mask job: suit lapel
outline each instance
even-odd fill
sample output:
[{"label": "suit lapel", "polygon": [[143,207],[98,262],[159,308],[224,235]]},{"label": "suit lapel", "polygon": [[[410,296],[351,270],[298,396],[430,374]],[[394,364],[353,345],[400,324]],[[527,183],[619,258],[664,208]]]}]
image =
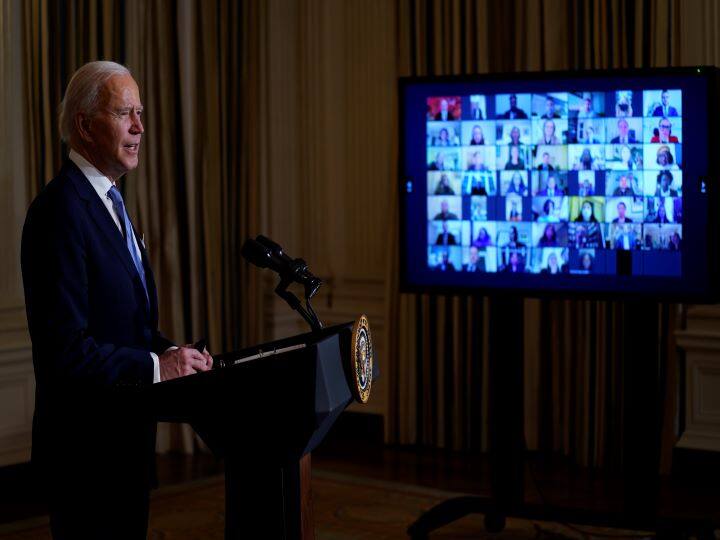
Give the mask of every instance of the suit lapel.
[{"label": "suit lapel", "polygon": [[65,166],[66,172],[73,181],[79,196],[86,201],[88,212],[98,228],[103,234],[130,275],[134,282],[140,282],[140,279],[122,234],[98,195],[88,180],[72,161],[68,160]]}]

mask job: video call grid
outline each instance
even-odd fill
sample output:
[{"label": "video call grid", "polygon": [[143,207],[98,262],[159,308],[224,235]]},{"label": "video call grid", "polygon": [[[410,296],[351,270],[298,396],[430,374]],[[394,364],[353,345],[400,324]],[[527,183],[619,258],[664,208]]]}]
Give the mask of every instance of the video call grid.
[{"label": "video call grid", "polygon": [[682,98],[680,90],[661,90],[566,93],[436,96],[427,99],[427,156],[428,266],[433,269],[495,272],[570,273],[616,273],[616,251],[673,251],[677,260],[656,274],[678,274],[682,229]]}]

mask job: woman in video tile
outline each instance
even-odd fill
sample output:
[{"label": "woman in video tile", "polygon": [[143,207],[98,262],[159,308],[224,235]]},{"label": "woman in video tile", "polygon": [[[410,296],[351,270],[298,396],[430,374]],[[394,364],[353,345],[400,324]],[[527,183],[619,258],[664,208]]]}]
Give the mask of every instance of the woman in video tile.
[{"label": "woman in video tile", "polygon": [[586,251],[581,257],[579,267],[580,273],[592,273],[594,260],[592,254]]},{"label": "woman in video tile", "polygon": [[505,170],[524,170],[526,167],[524,161],[520,156],[520,147],[516,145],[512,145],[509,149],[509,158],[505,166]]},{"label": "woman in video tile", "polygon": [[657,179],[657,186],[655,196],[666,197],[677,197],[678,193],[677,190],[671,188],[674,178],[671,172],[666,170],[663,170],[658,174]]},{"label": "woman in video tile", "polygon": [[562,269],[559,264],[558,259],[556,253],[551,253],[548,257],[547,262],[547,266],[540,271],[540,274],[551,275],[558,274],[562,273]]},{"label": "woman in video tile", "polygon": [[481,227],[478,232],[477,236],[471,245],[479,249],[483,249],[487,247],[492,245],[492,239],[488,233],[485,227]]},{"label": "woman in video tile", "polygon": [[434,192],[435,195],[454,195],[455,193],[453,189],[450,184],[449,178],[447,174],[442,174],[437,184],[436,188]]},{"label": "woman in video tile", "polygon": [[671,152],[669,147],[667,145],[663,145],[658,148],[657,153],[657,157],[656,162],[660,167],[669,169],[674,167],[674,159]]},{"label": "woman in video tile", "polygon": [[541,247],[555,247],[558,245],[557,236],[555,225],[550,223],[551,224],[547,224],[539,241],[538,246]]},{"label": "woman in video tile", "polygon": [[509,260],[503,269],[503,272],[508,273],[524,273],[524,265],[521,257],[517,251],[511,251],[509,256]]},{"label": "woman in video tile", "polygon": [[556,129],[555,122],[552,120],[545,120],[543,128],[543,134],[539,140],[537,144],[542,145],[556,145],[560,144],[560,141],[556,134],[555,135]]},{"label": "woman in video tile", "polygon": [[472,129],[472,133],[471,138],[469,144],[472,145],[484,145],[485,143],[484,135],[482,129],[479,125],[475,125]]}]

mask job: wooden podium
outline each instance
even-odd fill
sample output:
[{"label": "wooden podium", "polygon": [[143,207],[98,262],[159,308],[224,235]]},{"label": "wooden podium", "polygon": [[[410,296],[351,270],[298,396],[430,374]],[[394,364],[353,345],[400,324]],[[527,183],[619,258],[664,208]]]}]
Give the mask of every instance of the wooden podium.
[{"label": "wooden podium", "polygon": [[[368,329],[363,346],[368,357],[360,355],[357,327],[362,318],[356,324],[348,323],[214,357],[215,369],[153,385],[149,392],[151,405],[158,421],[189,423],[218,458],[224,458],[226,492],[225,539],[255,538],[314,539],[312,515],[310,453],[323,439],[337,418],[355,397],[367,400],[373,376],[377,375],[377,366],[372,361],[372,345]],[[366,361],[362,372],[354,362],[356,358]],[[359,395],[362,380],[368,392]]]}]

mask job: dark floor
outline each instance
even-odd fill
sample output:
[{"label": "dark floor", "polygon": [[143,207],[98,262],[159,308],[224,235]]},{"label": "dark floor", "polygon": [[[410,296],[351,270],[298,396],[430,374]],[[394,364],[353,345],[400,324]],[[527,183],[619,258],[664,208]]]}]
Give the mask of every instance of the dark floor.
[{"label": "dark floor", "polygon": [[[331,432],[326,440],[313,454],[313,468],[362,477],[417,485],[455,492],[484,495],[490,494],[488,457],[482,453],[475,455],[412,447],[389,447],[381,444],[382,426],[347,415],[347,419]],[[525,500],[537,508],[545,506],[568,509],[562,516],[567,521],[581,511],[586,515],[607,515],[624,516],[624,484],[618,475],[578,467],[558,457],[528,453],[525,465]],[[661,479],[656,495],[659,512],[664,519],[700,521],[720,524],[720,491],[718,487],[717,458],[709,456],[706,462],[683,454],[679,461],[702,463],[701,470],[692,472],[692,467],[686,467],[690,473]],[[28,465],[0,468],[0,524],[46,513],[32,488]],[[222,463],[207,453],[193,456],[167,454],[158,456],[158,479],[161,487],[223,473]],[[653,497],[647,489],[644,496]]]}]

